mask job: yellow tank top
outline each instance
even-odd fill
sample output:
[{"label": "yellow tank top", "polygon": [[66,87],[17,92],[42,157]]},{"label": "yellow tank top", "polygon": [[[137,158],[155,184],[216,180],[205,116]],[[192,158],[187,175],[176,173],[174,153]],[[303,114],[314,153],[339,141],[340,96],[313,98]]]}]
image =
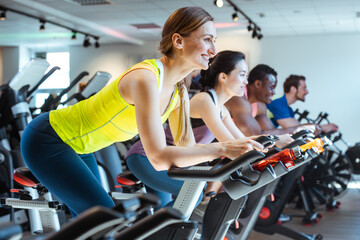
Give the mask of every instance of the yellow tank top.
[{"label": "yellow tank top", "polygon": [[[138,134],[135,112],[135,107],[127,103],[121,96],[118,89],[119,82],[125,74],[136,69],[147,69],[153,72],[158,80],[158,86],[160,91],[162,84],[162,65],[158,66],[156,59],[144,61],[135,65],[126,71],[118,78],[107,85],[103,89],[93,96],[74,105],[61,109],[51,111],[49,117],[49,121],[54,130],[64,142],[70,146],[79,154],[84,154],[91,153],[117,142],[129,140]],[[162,123],[164,123],[172,110],[176,107],[178,101],[179,93],[177,85],[169,105],[166,111],[161,117]]]}]

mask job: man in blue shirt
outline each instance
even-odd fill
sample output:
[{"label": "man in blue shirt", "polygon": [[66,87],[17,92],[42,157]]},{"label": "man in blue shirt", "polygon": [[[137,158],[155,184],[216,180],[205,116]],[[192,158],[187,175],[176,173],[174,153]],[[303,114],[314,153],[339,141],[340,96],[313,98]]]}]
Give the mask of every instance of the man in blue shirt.
[{"label": "man in blue shirt", "polygon": [[[277,99],[271,101],[267,106],[268,110],[272,113],[273,117],[271,119],[275,127],[281,126],[282,128],[286,128],[301,125],[299,121],[294,118],[294,110],[289,106],[299,100],[300,101],[305,102],[305,97],[309,92],[307,89],[304,76],[296,75],[291,75],[284,81],[284,95]],[[328,124],[318,125],[322,132],[326,133],[332,131],[337,131],[338,126],[332,123]]]}]

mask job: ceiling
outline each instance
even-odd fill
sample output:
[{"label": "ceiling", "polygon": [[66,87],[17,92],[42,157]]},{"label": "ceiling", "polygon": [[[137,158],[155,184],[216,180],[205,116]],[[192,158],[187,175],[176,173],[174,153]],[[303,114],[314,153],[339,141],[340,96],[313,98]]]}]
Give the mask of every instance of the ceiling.
[{"label": "ceiling", "polygon": [[[180,7],[189,6],[201,6],[214,16],[217,27],[218,34],[231,36],[250,35],[247,29],[248,21],[242,17],[236,22],[232,22],[233,7],[225,1],[223,8],[215,7],[214,0],[0,0],[0,6],[18,11],[59,24],[68,28],[100,37],[99,44],[114,43],[129,43],[141,45],[146,41],[158,40],[161,32],[161,28],[138,29],[132,25],[137,24],[155,24],[161,27],[172,12]],[[231,0],[239,8],[259,26],[264,37],[281,35],[292,36],[296,35],[356,33],[360,31],[360,0]],[[58,46],[79,45],[83,44],[84,36],[77,33],[77,40],[71,40],[71,31],[50,23],[45,23],[45,31],[39,32],[40,23],[38,19],[8,11],[6,11],[6,20],[0,21],[0,46]],[[87,2],[96,1],[100,2],[109,1],[112,4],[82,5],[75,1]]]}]

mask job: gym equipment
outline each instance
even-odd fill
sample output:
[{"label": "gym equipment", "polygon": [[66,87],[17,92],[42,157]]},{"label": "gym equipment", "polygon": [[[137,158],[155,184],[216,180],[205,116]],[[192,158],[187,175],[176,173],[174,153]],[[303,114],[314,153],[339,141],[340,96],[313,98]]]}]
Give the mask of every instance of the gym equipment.
[{"label": "gym equipment", "polygon": [[9,87],[15,91],[18,91],[26,85],[30,85],[27,88],[32,89],[36,86],[39,81],[39,79],[42,79],[46,70],[47,70],[50,65],[46,60],[38,58],[32,58],[34,59],[30,59],[28,63],[21,68],[9,82]]},{"label": "gym equipment", "polygon": [[72,95],[65,101],[60,104],[64,105],[67,104],[71,105],[75,103],[83,100],[88,98],[102,89],[110,79],[112,75],[106,72],[99,71],[94,74],[94,75],[87,83],[86,87],[80,92]]},{"label": "gym equipment", "polygon": [[[244,174],[242,179],[237,179],[230,175],[236,171],[238,175],[243,173],[238,169],[244,169],[251,168],[250,164],[265,157],[265,155],[254,150],[247,153],[232,161],[228,159],[222,159],[214,167],[204,166],[193,166],[186,169],[181,169],[173,168],[168,171],[168,175],[175,178],[185,180],[184,184],[174,204],[174,209],[178,210],[182,213],[184,220],[188,220],[193,209],[202,191],[206,181],[210,181],[221,180],[224,185],[228,199],[231,201],[230,195],[234,197],[234,199],[238,199],[275,180],[277,176],[281,176],[303,164],[299,159],[293,168],[287,169],[280,160],[274,166],[268,165],[266,169],[260,173],[253,170],[253,175],[248,171],[246,175]],[[152,230],[152,234],[145,239],[193,239],[197,229],[197,224],[191,221],[189,222],[172,224],[167,227],[161,229],[160,231]],[[114,239],[127,239],[142,238],[142,237],[126,234],[139,234],[138,232],[145,227],[145,229],[150,229],[143,223],[151,224],[152,222],[145,221],[144,218],[126,229],[114,234]],[[227,220],[227,224],[219,224],[220,226],[216,227],[214,233],[218,233],[219,238],[211,237],[207,239],[222,239],[227,231],[228,227],[234,218]],[[103,233],[95,231],[100,234],[94,234],[90,237],[93,239],[102,239]],[[302,153],[306,160],[311,154],[306,153],[313,150],[308,150]],[[92,225],[90,229],[85,231],[93,232],[92,229],[98,229],[97,225]],[[255,184],[246,181],[250,178],[254,183],[254,178],[259,178]],[[240,205],[245,201],[241,200]],[[206,212],[210,211],[208,207]],[[220,218],[211,218],[215,220]],[[104,224],[99,223],[101,227]],[[192,227],[187,228],[190,224]],[[216,201],[220,203],[224,201]],[[154,217],[157,213],[155,211]]]},{"label": "gym equipment", "polygon": [[[272,234],[277,233],[293,239],[305,240],[314,239],[321,239],[322,235],[309,235],[287,228],[280,224],[278,220],[296,184],[309,161],[311,161],[315,154],[319,153],[318,149],[324,145],[324,144],[317,139],[307,143],[302,140],[298,140],[290,144],[283,149],[291,148],[298,145],[303,152],[312,150],[311,157],[300,166],[279,179],[249,195],[249,199],[245,207],[245,209],[241,214],[238,220],[239,226],[232,230],[232,237],[236,239],[240,239],[244,240],[247,239],[253,227],[257,231],[267,234]],[[308,136],[303,138],[310,140]],[[315,144],[315,148],[311,147]]]},{"label": "gym equipment", "polygon": [[[185,182],[174,204],[174,210],[178,215],[177,219],[167,217],[165,221],[158,216],[169,216],[169,209],[163,209],[156,211],[154,215],[147,216],[137,221],[124,230],[121,229],[125,225],[126,219],[118,214],[114,216],[112,211],[103,209],[97,210],[99,213],[98,217],[94,217],[81,215],[66,226],[71,226],[76,223],[78,227],[71,227],[73,229],[77,229],[77,239],[85,239],[88,237],[92,239],[103,239],[111,233],[114,233],[113,239],[141,239],[146,237],[146,239],[191,239],[197,229],[197,224],[192,221],[183,222],[182,220],[188,220],[192,210],[195,206],[205,184],[204,180],[190,180]],[[264,156],[261,152],[253,151],[234,161],[226,161],[227,164],[211,171],[199,171],[210,177],[213,179],[230,177],[229,176],[234,170],[239,169],[242,165],[256,160],[260,157]],[[178,169],[169,170],[169,175],[173,174],[178,175]],[[57,232],[52,235],[57,236],[70,227],[64,227],[64,229]],[[169,228],[162,228],[167,224],[172,223]],[[190,167],[191,171],[198,168],[197,166]],[[79,218],[83,219],[82,224],[79,223]],[[96,219],[96,225],[92,219]],[[51,239],[61,239],[59,238],[48,238]],[[206,169],[210,167],[202,167]],[[201,178],[205,176],[197,176]],[[81,228],[86,226],[86,229]]]},{"label": "gym equipment", "polygon": [[[251,164],[257,160],[263,158],[264,155],[255,157],[254,159],[248,159],[235,171],[223,179],[220,179],[225,189],[225,193],[219,193],[211,199],[207,208],[206,209],[202,226],[202,239],[223,239],[225,236],[230,225],[240,214],[246,200],[246,196],[257,191],[262,191],[261,188],[266,189],[267,185],[273,183],[275,179],[299,167],[313,158],[306,153],[304,153],[304,160],[297,159],[297,163],[290,170],[285,167],[284,164],[280,161],[272,167],[270,163],[263,172],[252,171]],[[177,179],[186,179],[190,177],[196,178],[204,171],[192,171],[191,175],[187,172],[188,170],[182,169],[177,171],[183,171],[187,173],[185,177],[180,177],[176,176]],[[222,160],[214,166],[214,170],[218,168],[227,161],[227,164],[233,165],[239,159],[232,161],[226,160]],[[207,181],[211,181],[215,180],[208,175],[215,175],[217,174],[210,171],[206,171],[211,173],[207,175]],[[246,160],[245,153],[242,157]],[[246,154],[256,154],[254,152]],[[169,176],[175,177],[169,173]]]},{"label": "gym equipment", "polygon": [[44,104],[40,107],[41,113],[48,112],[48,111],[56,109],[60,103],[62,96],[69,92],[82,78],[88,75],[89,75],[89,73],[85,71],[83,71],[71,82],[69,86],[61,91],[58,95],[54,94],[50,94],[48,98],[45,100]]},{"label": "gym equipment", "polygon": [[[137,239],[146,237],[159,228],[181,220],[183,216],[177,211],[170,208],[165,208],[152,215],[147,216],[137,222],[138,217],[149,208],[160,203],[158,197],[147,194],[120,201],[116,206],[111,209],[97,206],[90,209],[81,214],[75,219],[67,224],[58,232],[52,233],[44,239],[49,240],[76,239],[90,239],[94,240],[99,239],[107,239],[111,236],[115,239]],[[121,235],[119,236],[113,235],[117,232]]]},{"label": "gym equipment", "polygon": [[[14,77],[8,84],[5,84],[0,87],[1,92],[2,92],[0,100],[0,129],[1,143],[3,156],[5,156],[4,165],[1,165],[0,167],[6,166],[8,186],[10,187],[6,189],[7,195],[4,197],[13,197],[13,193],[9,192],[13,187],[13,183],[11,177],[13,169],[18,167],[25,166],[25,164],[20,153],[19,144],[21,136],[25,128],[32,118],[27,100],[30,95],[33,91],[55,71],[59,69],[58,67],[51,68],[45,75],[45,72],[49,65],[46,60],[40,59],[31,59]],[[19,221],[17,220],[23,211],[15,211],[11,210],[10,220],[16,220],[16,223],[22,223],[26,221],[26,217],[21,217]],[[35,209],[34,211],[29,211],[29,218],[36,222],[34,219],[38,219],[38,213]],[[31,93],[27,91],[31,87]]]},{"label": "gym equipment", "polygon": [[18,198],[5,198],[1,199],[1,204],[7,206],[14,208],[27,209],[34,212],[41,221],[30,221],[32,234],[46,233],[60,230],[60,225],[59,218],[57,213],[65,209],[58,201],[53,201],[51,196],[47,189],[42,185],[30,171],[27,167],[22,167],[16,169],[13,174],[14,180],[19,184],[25,188],[23,189],[14,189],[10,190],[14,193],[17,193],[21,196]]},{"label": "gym equipment", "polygon": [[[321,154],[310,164],[304,175],[304,179],[302,182],[305,193],[308,197],[308,203],[298,202],[298,206],[307,205],[314,210],[320,206],[325,205],[328,210],[337,209],[341,204],[333,198],[338,198],[346,192],[348,184],[352,178],[352,168],[351,163],[347,157],[336,144],[336,142],[343,138],[339,131],[338,135],[332,138],[333,145]],[[308,111],[305,110],[304,113],[300,113],[298,109],[294,112],[300,116],[300,118],[305,120],[309,123],[321,124],[321,122],[325,120],[329,123],[328,114],[320,112],[315,120],[308,118]],[[325,134],[331,139],[331,137],[334,133]],[[348,146],[346,142],[342,140],[343,143]],[[298,197],[296,198],[300,199],[302,198]]]}]

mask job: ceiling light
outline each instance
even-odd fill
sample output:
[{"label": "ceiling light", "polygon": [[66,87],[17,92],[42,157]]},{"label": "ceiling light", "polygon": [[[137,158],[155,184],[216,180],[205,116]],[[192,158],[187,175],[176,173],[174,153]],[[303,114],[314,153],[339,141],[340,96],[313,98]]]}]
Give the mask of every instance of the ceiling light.
[{"label": "ceiling light", "polygon": [[88,47],[91,45],[88,35],[85,35],[85,38],[83,43],[83,47],[87,48]]},{"label": "ceiling light", "polygon": [[76,34],[78,34],[74,31],[72,31],[72,35],[71,38],[72,40],[76,40]]},{"label": "ceiling light", "polygon": [[257,36],[258,40],[260,40],[264,37],[263,36],[260,32]]},{"label": "ceiling light", "polygon": [[252,26],[249,24],[247,27],[247,29],[249,32],[253,30]]},{"label": "ceiling light", "polygon": [[45,31],[45,21],[44,20],[40,20],[41,25],[40,26],[39,30],[41,31]]},{"label": "ceiling light", "polygon": [[0,14],[0,20],[5,20],[6,18],[6,10],[2,10],[2,12]]},{"label": "ceiling light", "polygon": [[254,38],[258,36],[257,31],[256,33],[256,29],[255,28],[252,34],[252,38]]},{"label": "ceiling light", "polygon": [[214,3],[216,6],[220,8],[223,7],[224,3],[223,0],[215,0]]},{"label": "ceiling light", "polygon": [[93,39],[95,39],[95,48],[99,48],[100,46],[99,41],[98,43],[99,38],[98,37]]},{"label": "ceiling light", "polygon": [[239,18],[237,14],[235,13],[233,13],[232,16],[232,18],[234,22],[238,21]]}]

